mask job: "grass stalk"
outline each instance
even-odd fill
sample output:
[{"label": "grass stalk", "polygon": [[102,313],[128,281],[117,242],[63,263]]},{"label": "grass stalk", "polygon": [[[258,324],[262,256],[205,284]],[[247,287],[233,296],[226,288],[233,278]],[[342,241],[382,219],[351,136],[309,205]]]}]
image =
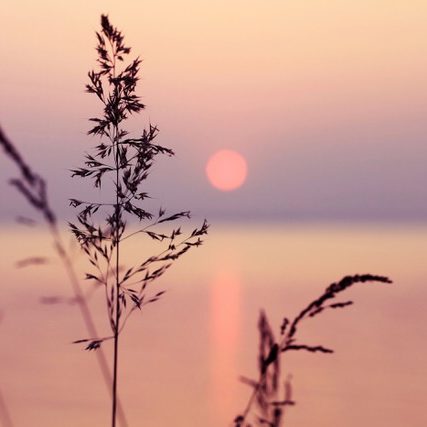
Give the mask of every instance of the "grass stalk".
[{"label": "grass stalk", "polygon": [[[119,276],[120,256],[120,246],[119,225],[121,211],[119,196],[119,186],[120,172],[117,141],[115,137],[115,156],[116,178],[115,186],[116,196],[116,204],[115,208],[116,222],[115,238],[116,242],[116,261],[115,278],[116,282],[115,285],[116,289],[115,296],[115,317],[114,340],[113,371],[112,396],[112,427],[116,426],[117,389],[118,387],[118,361],[120,326],[120,280]],[[116,128],[115,135],[117,136],[118,133]]]},{"label": "grass stalk", "polygon": [[[72,171],[73,176],[93,179],[94,188],[102,189],[106,176],[113,176],[114,202],[97,203],[70,199],[70,204],[80,210],[77,216],[77,223],[70,223],[70,228],[95,271],[86,273],[86,278],[97,282],[104,290],[109,324],[113,335],[101,338],[95,335],[74,342],[85,343],[87,350],[98,350],[104,341],[113,339],[111,398],[111,426],[116,427],[118,400],[120,335],[131,314],[160,299],[164,291],[151,292],[151,284],[162,276],[176,260],[189,250],[202,244],[201,236],[207,233],[208,225],[206,221],[184,238],[179,238],[183,233],[180,226],[167,232],[156,231],[156,226],[191,216],[188,211],[167,215],[164,209],[160,208],[157,215],[147,210],[144,201],[150,196],[140,188],[147,178],[156,156],[160,154],[173,155],[173,151],[154,142],[158,132],[157,127],[150,124],[148,129],[144,129],[139,137],[130,137],[121,125],[130,115],[138,113],[146,107],[135,92],[141,61],[138,57],[126,64],[125,60],[131,49],[125,45],[122,33],[112,25],[106,15],[101,15],[101,31],[97,33],[97,69],[88,72],[89,82],[86,86],[86,91],[96,96],[101,103],[103,112],[97,117],[89,118],[94,125],[87,134],[99,137],[103,141],[95,147],[95,154],[86,154],[84,166]],[[121,248],[121,241],[138,236],[147,237],[158,244],[167,245],[164,249],[125,270]],[[148,225],[143,226],[136,232],[127,233],[128,216],[139,223],[149,221]],[[105,214],[104,218],[99,218],[100,207]]]},{"label": "grass stalk", "polygon": [[280,373],[281,355],[290,351],[307,351],[313,353],[330,354],[334,351],[322,345],[311,345],[303,344],[298,341],[297,333],[302,322],[318,315],[328,310],[345,308],[353,304],[353,301],[334,302],[336,297],[349,288],[359,283],[380,283],[385,284],[392,283],[388,277],[369,274],[346,276],[339,281],[328,286],[321,295],[310,303],[291,321],[285,317],[280,327],[280,338],[276,339],[268,321],[266,314],[262,311],[259,318],[258,327],[260,336],[258,362],[258,376],[257,380],[241,377],[243,383],[251,387],[252,391],[243,411],[234,420],[234,427],[248,427],[257,426],[282,427],[286,407],[296,404],[292,398],[292,388],[289,380],[284,381],[284,392],[280,396]]}]

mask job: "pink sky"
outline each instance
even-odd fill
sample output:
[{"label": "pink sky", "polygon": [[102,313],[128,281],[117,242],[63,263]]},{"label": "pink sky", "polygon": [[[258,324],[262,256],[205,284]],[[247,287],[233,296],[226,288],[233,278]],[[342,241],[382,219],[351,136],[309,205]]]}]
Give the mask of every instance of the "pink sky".
[{"label": "pink sky", "polygon": [[[88,126],[86,119],[98,111],[96,101],[83,92],[87,71],[95,65],[94,36],[101,13],[108,13],[113,23],[122,29],[135,54],[143,57],[143,78],[139,90],[148,109],[130,128],[137,130],[149,120],[161,127],[160,141],[177,152],[177,158],[160,162],[152,180],[152,192],[172,208],[192,208],[201,215],[211,215],[288,218],[421,219],[427,212],[425,192],[427,153],[425,141],[427,85],[425,75],[427,60],[426,25],[427,5],[424,1],[384,0],[226,1],[109,1],[41,2],[4,0],[1,5],[2,27],[0,82],[1,97],[0,110],[1,123],[13,140],[26,151],[30,160],[50,178],[52,191],[65,214],[65,199],[81,189],[75,182],[70,182],[67,169],[79,165],[82,152],[97,141],[85,136]],[[222,148],[238,150],[248,159],[249,171],[247,183],[238,191],[226,195],[212,188],[204,175],[205,164],[210,155]],[[2,161],[2,182],[14,173]]]}]

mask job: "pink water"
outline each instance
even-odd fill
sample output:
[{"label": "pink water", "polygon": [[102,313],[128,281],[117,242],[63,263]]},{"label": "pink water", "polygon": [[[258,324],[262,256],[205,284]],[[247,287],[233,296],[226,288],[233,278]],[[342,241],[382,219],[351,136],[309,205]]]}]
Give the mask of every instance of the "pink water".
[{"label": "pink water", "polygon": [[[361,225],[281,225],[273,224],[214,225],[204,246],[181,260],[156,287],[169,290],[163,299],[132,318],[122,338],[120,382],[121,397],[131,426],[204,426],[208,427],[229,426],[234,416],[243,408],[250,390],[238,382],[238,375],[252,376],[256,374],[257,336],[256,321],[260,309],[264,307],[277,331],[283,315],[291,316],[319,294],[325,286],[347,274],[367,272],[391,276],[394,285],[362,285],[347,294],[357,304],[342,311],[330,312],[304,325],[300,339],[312,344],[322,344],[336,349],[334,355],[290,354],[284,361],[284,371],[291,374],[296,406],[288,411],[285,424],[290,427],[334,426],[426,427],[427,419],[424,403],[427,392],[427,313],[425,306],[427,299],[427,227],[410,225],[387,226]],[[15,269],[15,261],[30,256],[52,254],[49,236],[42,231],[2,227],[2,241],[0,307],[2,318],[0,325],[0,385],[16,427],[38,426],[49,427],[96,427],[109,425],[109,398],[93,354],[70,342],[87,336],[77,308],[72,305],[41,305],[38,300],[43,296],[71,296],[69,284],[58,260],[53,259],[49,265]],[[100,331],[109,333],[100,291],[91,298]],[[129,262],[150,249],[135,243],[129,249]],[[82,259],[75,253],[78,270],[83,272]],[[105,344],[105,351],[110,354],[110,344]]]}]

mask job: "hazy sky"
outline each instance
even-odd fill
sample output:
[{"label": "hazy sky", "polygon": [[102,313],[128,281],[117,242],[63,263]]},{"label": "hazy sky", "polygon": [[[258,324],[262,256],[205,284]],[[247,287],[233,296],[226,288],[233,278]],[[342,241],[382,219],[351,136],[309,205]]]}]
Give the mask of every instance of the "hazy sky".
[{"label": "hazy sky", "polygon": [[[143,57],[143,76],[139,90],[148,109],[129,127],[136,131],[150,120],[160,127],[159,142],[174,149],[178,155],[173,159],[160,159],[147,189],[161,204],[172,209],[192,209],[199,216],[213,217],[297,219],[364,219],[373,220],[406,219],[419,220],[427,217],[427,119],[427,2],[419,0],[226,0],[75,1],[71,2],[2,0],[0,7],[1,28],[0,47],[0,122],[12,140],[25,151],[30,162],[48,177],[55,204],[64,215],[67,211],[66,198],[75,196],[90,197],[90,191],[69,177],[68,169],[80,165],[82,152],[98,141],[85,135],[88,125],[86,119],[99,111],[96,100],[83,91],[87,73],[95,64],[95,35],[101,13],[108,13],[112,22],[122,30],[134,54]],[[226,194],[212,188],[205,177],[204,169],[209,156],[223,147],[237,150],[246,157],[249,167],[248,180],[241,189]],[[18,214],[22,206],[4,183],[15,172],[2,155],[0,162],[1,218],[6,219]]]}]

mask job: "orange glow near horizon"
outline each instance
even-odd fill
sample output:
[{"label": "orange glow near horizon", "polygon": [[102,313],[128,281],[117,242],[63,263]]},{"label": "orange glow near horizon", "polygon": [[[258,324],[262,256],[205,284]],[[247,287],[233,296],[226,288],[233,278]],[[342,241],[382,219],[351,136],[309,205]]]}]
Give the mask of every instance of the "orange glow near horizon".
[{"label": "orange glow near horizon", "polygon": [[247,176],[247,163],[243,156],[235,151],[223,149],[217,152],[209,158],[206,168],[206,173],[211,185],[222,191],[231,191],[237,189],[243,185]]}]

